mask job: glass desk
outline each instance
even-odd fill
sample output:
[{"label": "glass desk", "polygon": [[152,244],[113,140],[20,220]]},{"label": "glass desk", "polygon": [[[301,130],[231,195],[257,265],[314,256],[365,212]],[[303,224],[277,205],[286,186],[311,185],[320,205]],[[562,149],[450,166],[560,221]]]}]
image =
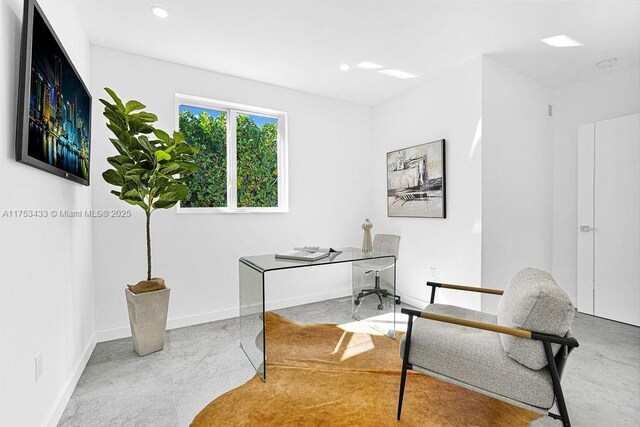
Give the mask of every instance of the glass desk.
[{"label": "glass desk", "polygon": [[376,251],[367,254],[356,248],[340,248],[340,252],[313,262],[275,259],[275,254],[244,257],[239,258],[240,346],[262,379],[266,382],[266,350],[267,346],[265,330],[265,274],[272,271],[347,263],[352,263],[352,317],[356,320],[363,320],[373,318],[380,320],[371,322],[370,326],[395,339],[395,304],[393,299],[382,305],[383,309],[378,308],[378,299],[376,295],[368,295],[369,305],[359,300],[357,305],[353,303],[362,289],[374,287],[375,269],[383,267],[381,286],[395,295],[396,279],[396,257],[392,254]]}]

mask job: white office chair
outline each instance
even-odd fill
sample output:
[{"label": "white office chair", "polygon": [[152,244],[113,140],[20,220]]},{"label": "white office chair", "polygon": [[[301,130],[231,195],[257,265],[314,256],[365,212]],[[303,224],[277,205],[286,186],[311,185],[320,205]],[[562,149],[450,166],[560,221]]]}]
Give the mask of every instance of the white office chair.
[{"label": "white office chair", "polygon": [[[359,266],[369,270],[364,274],[369,274],[375,272],[374,288],[364,289],[360,291],[354,301],[354,305],[359,305],[362,299],[369,295],[376,294],[379,300],[378,309],[381,310],[384,308],[383,297],[393,297],[397,305],[401,303],[400,297],[386,290],[381,288],[380,272],[394,266],[393,262],[388,259],[373,259],[375,260],[366,261],[358,263]],[[394,254],[397,261],[399,250],[400,235],[378,234],[374,237],[373,246],[374,251],[379,252],[384,252]]]}]

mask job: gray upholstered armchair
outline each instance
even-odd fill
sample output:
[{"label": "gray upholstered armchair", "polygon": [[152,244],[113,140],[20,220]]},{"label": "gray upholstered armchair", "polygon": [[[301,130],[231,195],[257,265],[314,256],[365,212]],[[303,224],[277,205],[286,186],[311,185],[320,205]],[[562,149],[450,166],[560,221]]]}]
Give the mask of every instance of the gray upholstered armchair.
[{"label": "gray upholstered armchair", "polygon": [[[423,311],[401,309],[409,317],[407,331],[400,344],[400,353],[403,361],[397,418],[400,419],[408,368],[445,381],[457,384],[542,414],[546,414],[556,401],[559,415],[548,412],[551,417],[562,420],[564,426],[571,426],[560,383],[562,372],[569,353],[579,344],[570,331],[575,311],[573,303],[548,272],[527,268],[517,273],[504,291],[498,290],[428,282],[428,286],[432,287],[431,304]],[[436,288],[442,288],[501,295],[497,315],[441,304],[434,304]]]}]

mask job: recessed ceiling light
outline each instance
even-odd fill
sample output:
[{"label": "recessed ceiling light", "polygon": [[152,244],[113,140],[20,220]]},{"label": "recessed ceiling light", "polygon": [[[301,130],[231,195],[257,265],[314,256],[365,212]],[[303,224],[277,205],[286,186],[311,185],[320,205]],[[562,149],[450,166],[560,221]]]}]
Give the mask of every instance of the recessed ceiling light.
[{"label": "recessed ceiling light", "polygon": [[572,47],[583,46],[583,44],[572,38],[566,35],[562,34],[563,35],[559,35],[542,39],[540,40],[544,43],[553,47]]},{"label": "recessed ceiling light", "polygon": [[613,57],[598,62],[596,65],[599,69],[607,69],[611,68],[617,63],[618,59]]},{"label": "recessed ceiling light", "polygon": [[343,64],[339,66],[340,70],[344,71],[348,71],[350,69],[350,65],[346,64]]},{"label": "recessed ceiling light", "polygon": [[377,71],[380,73],[398,78],[403,79],[409,79],[416,78],[419,76],[407,72],[395,69],[385,69],[387,70],[383,70]]},{"label": "recessed ceiling light", "polygon": [[159,6],[154,6],[152,7],[151,8],[152,11],[157,17],[162,18],[167,18],[169,14],[167,10]]},{"label": "recessed ceiling light", "polygon": [[378,69],[383,68],[383,66],[372,62],[364,61],[358,64],[357,63],[357,67],[364,69]]}]

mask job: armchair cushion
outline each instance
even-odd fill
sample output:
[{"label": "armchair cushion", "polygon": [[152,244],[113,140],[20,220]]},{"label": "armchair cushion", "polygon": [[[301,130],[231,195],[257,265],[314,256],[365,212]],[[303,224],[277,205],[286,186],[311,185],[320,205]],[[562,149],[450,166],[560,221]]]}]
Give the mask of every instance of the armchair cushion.
[{"label": "armchair cushion", "polygon": [[[574,306],[567,294],[561,289],[550,274],[544,271],[532,268],[525,268],[516,274],[507,286],[498,304],[497,323],[504,326],[561,336],[565,336],[569,330],[575,313]],[[539,370],[548,365],[542,344],[537,341],[501,334],[500,339],[505,352],[513,359],[532,369]],[[552,347],[555,355],[560,347],[555,343]]]},{"label": "armchair cushion", "polygon": [[[502,348],[499,334],[492,332],[420,318],[415,318],[413,326],[409,362],[416,367],[442,375],[474,388],[487,391],[532,406],[547,409],[553,405],[554,397],[552,382],[547,369],[537,370],[530,369],[509,357]],[[441,304],[431,304],[423,311],[488,323],[496,324],[496,316],[482,312]],[[400,342],[400,356],[404,356],[405,336]]]}]

